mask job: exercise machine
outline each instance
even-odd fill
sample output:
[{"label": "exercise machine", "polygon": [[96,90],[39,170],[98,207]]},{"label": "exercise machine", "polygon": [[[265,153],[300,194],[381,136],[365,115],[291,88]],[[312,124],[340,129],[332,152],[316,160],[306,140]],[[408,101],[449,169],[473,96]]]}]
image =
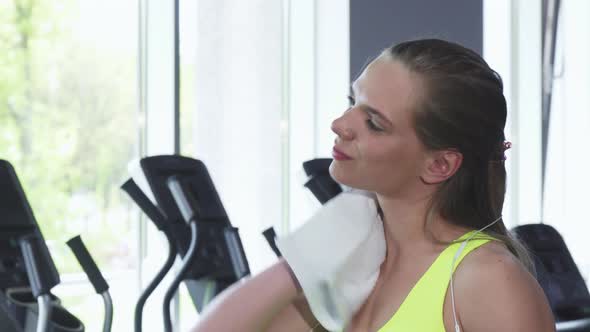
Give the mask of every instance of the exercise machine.
[{"label": "exercise machine", "polygon": [[131,177],[122,187],[164,235],[168,243],[169,250],[168,259],[138,300],[135,313],[135,331],[141,331],[141,321],[143,306],[150,295],[170,269],[177,253],[182,259],[180,269],[165,293],[163,305],[164,330],[168,332],[172,330],[170,303],[181,282],[185,283],[196,309],[200,311],[218,294],[229,286],[250,273],[249,267],[237,228],[232,226],[208,171],[202,161],[177,155],[161,155],[144,158],[130,166]]},{"label": "exercise machine", "polygon": [[5,160],[0,160],[0,326],[3,332],[84,332],[84,324],[62,306],[59,299],[51,293],[51,289],[60,283],[59,275],[50,254],[19,180],[11,164]]}]

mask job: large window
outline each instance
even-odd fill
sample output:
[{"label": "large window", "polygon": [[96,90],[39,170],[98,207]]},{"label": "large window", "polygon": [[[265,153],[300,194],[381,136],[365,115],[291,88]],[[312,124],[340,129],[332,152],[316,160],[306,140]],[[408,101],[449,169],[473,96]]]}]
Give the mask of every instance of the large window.
[{"label": "large window", "polygon": [[98,331],[102,324],[102,300],[94,292],[65,242],[79,233],[111,285],[111,291],[116,308],[113,331],[130,330],[133,307],[137,294],[137,237],[138,213],[118,187],[127,176],[126,164],[139,154],[140,125],[137,108],[137,3],[133,1],[95,0],[15,0],[0,2],[0,158],[8,160],[15,166],[62,279],[62,283],[53,291],[62,299],[64,306],[85,323],[88,331]]},{"label": "large window", "polygon": [[[302,186],[301,161],[329,155],[333,137],[328,123],[346,108],[348,88],[348,40],[348,8],[332,2],[267,0],[181,1],[181,107],[180,133],[174,131],[172,63],[172,3],[155,0],[122,1],[66,0],[17,0],[0,2],[0,157],[15,165],[63,280],[54,291],[66,307],[85,323],[87,331],[98,331],[102,325],[102,300],[93,290],[64,242],[79,233],[109,281],[115,310],[113,331],[132,331],[133,308],[139,292],[161,266],[167,249],[154,227],[147,221],[140,222],[138,210],[118,187],[128,177],[126,167],[130,160],[148,154],[169,153],[176,134],[180,136],[182,154],[206,161],[232,222],[239,228],[253,274],[276,260],[260,232],[273,225],[280,234],[298,225],[318,206]],[[144,308],[144,328],[161,328],[161,293],[170,280],[164,281]],[[176,327],[185,330],[197,320],[196,311],[181,288],[180,307],[182,320]]]}]

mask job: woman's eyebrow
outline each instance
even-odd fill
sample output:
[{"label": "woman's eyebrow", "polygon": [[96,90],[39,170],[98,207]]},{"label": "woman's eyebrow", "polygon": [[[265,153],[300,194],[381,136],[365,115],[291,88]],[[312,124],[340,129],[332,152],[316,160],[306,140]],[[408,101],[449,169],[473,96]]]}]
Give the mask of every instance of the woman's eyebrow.
[{"label": "woman's eyebrow", "polygon": [[[361,106],[364,111],[370,115],[375,116],[376,116],[386,123],[387,125],[392,126],[393,126],[391,122],[382,112],[366,104],[364,104]],[[351,85],[350,92],[350,97],[354,99],[356,99],[355,95],[356,86],[355,82]]]},{"label": "woman's eyebrow", "polygon": [[362,108],[362,109],[370,115],[375,116],[382,120],[385,124],[389,126],[393,126],[390,120],[388,119],[379,111],[367,105],[363,105]]}]

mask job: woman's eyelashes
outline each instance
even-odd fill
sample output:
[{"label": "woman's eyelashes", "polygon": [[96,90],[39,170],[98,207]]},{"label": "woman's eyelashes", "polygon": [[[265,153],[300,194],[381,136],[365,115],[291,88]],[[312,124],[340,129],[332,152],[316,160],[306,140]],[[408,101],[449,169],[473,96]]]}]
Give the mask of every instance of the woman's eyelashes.
[{"label": "woman's eyelashes", "polygon": [[366,119],[366,121],[367,127],[371,130],[379,132],[381,132],[385,130],[375,123],[375,122],[370,115],[368,119]]},{"label": "woman's eyelashes", "polygon": [[[368,117],[365,121],[367,126],[370,130],[380,132],[385,131],[382,127],[378,125],[373,115],[365,111],[366,112]],[[347,96],[349,103],[349,109],[355,106],[356,101],[355,100],[354,96],[348,95],[350,96]]]},{"label": "woman's eyelashes", "polygon": [[350,96],[347,96],[349,104],[349,107],[353,107],[355,103],[355,99],[354,97],[349,95]]}]

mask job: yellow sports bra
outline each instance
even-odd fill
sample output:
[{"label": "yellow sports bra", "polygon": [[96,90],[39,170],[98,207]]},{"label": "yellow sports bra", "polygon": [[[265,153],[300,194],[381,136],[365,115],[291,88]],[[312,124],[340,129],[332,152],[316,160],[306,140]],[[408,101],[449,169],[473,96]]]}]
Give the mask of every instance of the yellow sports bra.
[{"label": "yellow sports bra", "polygon": [[[443,317],[443,306],[450,280],[451,267],[454,257],[464,241],[476,231],[471,231],[462,236],[454,243],[448,246],[436,259],[414,286],[392,318],[382,327],[377,332],[445,332]],[[461,253],[457,258],[453,268],[453,272],[466,255],[477,248],[494,239],[481,233],[473,237],[466,245]]]}]

